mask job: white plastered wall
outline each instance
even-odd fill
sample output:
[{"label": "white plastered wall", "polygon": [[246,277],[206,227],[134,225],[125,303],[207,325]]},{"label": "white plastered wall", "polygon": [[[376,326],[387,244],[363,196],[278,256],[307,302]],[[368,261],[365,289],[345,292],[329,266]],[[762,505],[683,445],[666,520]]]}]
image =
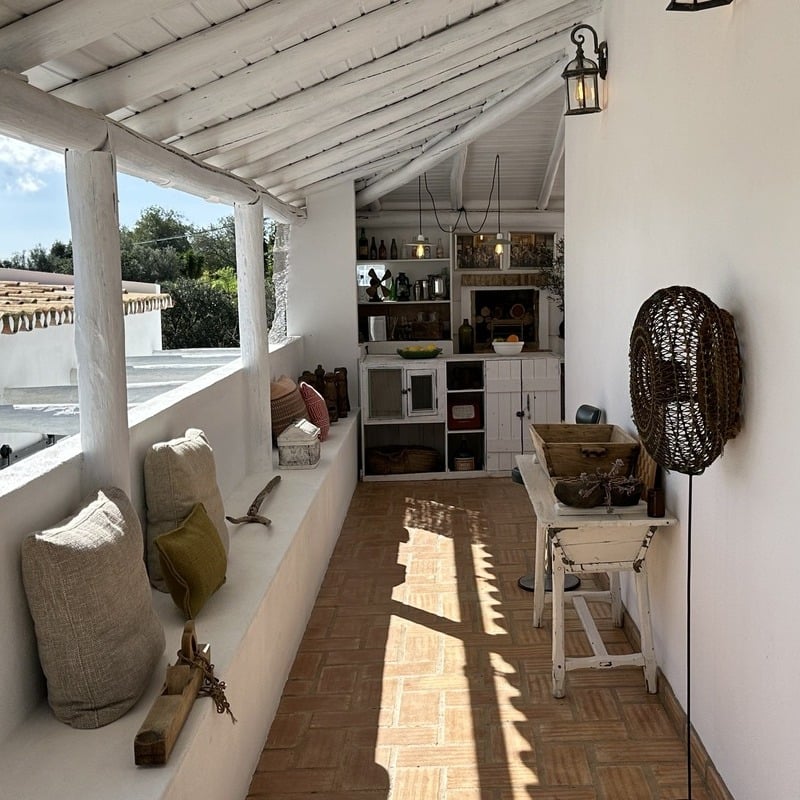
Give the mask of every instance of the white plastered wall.
[{"label": "white plastered wall", "polygon": [[[666,13],[666,0],[607,0],[603,14],[593,22],[610,45],[606,109],[602,114],[566,120],[566,418],[584,401],[604,407],[608,420],[633,431],[628,386],[628,341],[638,308],[656,289],[677,284],[694,286],[734,315],[744,364],[744,428],[715,463],[693,483],[692,722],[735,798],[798,798],[800,763],[796,755],[796,723],[800,709],[800,641],[793,597],[800,540],[794,525],[796,454],[800,423],[796,410],[800,317],[796,308],[800,285],[796,230],[800,214],[800,99],[795,82],[800,11],[797,0],[736,0],[729,6],[696,13]],[[686,699],[685,641],[688,477],[674,473],[666,477],[667,503],[682,521],[680,528],[658,534],[648,559],[658,662],[684,706]]]},{"label": "white plastered wall", "polygon": [[357,361],[359,355],[356,304],[355,257],[355,202],[352,184],[346,182],[340,186],[311,195],[307,198],[308,216],[306,221],[292,226],[288,285],[287,326],[289,335],[302,334],[306,359],[304,368],[312,370],[320,363],[329,372],[342,365],[348,369],[349,396],[352,406],[357,395]]}]

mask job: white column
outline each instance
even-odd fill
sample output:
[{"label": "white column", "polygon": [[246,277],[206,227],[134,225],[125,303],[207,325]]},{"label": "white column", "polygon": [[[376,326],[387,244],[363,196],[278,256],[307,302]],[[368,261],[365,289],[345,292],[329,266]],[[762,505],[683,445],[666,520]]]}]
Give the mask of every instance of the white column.
[{"label": "white column", "polygon": [[246,392],[246,424],[249,431],[247,461],[249,471],[263,470],[272,466],[272,447],[270,401],[270,369],[264,283],[263,205],[260,200],[253,204],[234,204],[235,233],[238,285],[238,301],[241,355],[247,383]]},{"label": "white column", "polygon": [[130,494],[131,490],[124,331],[115,160],[111,152],[67,150],[66,155],[67,193],[72,234],[75,287],[75,339],[77,360],[81,439],[84,460],[81,487],[86,495],[102,486],[113,485]]}]

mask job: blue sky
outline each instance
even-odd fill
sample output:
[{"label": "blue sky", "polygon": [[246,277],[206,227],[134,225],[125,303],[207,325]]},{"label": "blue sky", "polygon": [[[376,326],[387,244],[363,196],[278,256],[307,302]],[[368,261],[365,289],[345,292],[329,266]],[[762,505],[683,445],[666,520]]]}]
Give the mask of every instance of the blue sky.
[{"label": "blue sky", "polygon": [[[55,240],[65,242],[71,239],[64,172],[63,155],[29,145],[20,141],[0,136],[0,261],[39,244],[48,249]],[[118,180],[120,223],[130,227],[135,223],[144,208],[154,205],[173,210],[190,223],[200,226],[210,226],[221,218],[232,213],[232,206],[210,203],[200,198],[124,175],[119,173]]]}]

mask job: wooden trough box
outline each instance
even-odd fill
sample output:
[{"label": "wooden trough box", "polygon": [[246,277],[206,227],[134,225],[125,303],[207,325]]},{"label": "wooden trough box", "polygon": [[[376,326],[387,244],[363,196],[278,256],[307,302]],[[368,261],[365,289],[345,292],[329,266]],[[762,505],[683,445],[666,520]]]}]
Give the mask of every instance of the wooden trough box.
[{"label": "wooden trough box", "polygon": [[624,463],[619,475],[631,475],[635,470],[640,446],[638,441],[615,424],[563,424],[535,424],[530,426],[530,433],[538,460],[548,471],[551,477],[579,476],[582,472],[609,471],[617,459],[622,459]]}]

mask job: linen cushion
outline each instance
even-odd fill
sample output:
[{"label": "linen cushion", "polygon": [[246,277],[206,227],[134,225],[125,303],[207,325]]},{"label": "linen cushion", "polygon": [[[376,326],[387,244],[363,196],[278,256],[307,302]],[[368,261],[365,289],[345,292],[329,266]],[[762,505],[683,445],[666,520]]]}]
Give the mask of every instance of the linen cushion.
[{"label": "linen cushion", "polygon": [[163,576],[173,601],[183,612],[186,619],[194,619],[206,602],[226,581],[227,555],[218,534],[203,505],[199,502],[181,526],[174,530],[156,537],[154,543],[158,551]]},{"label": "linen cushion", "polygon": [[273,439],[277,441],[277,436],[285,430],[295,420],[305,418],[307,412],[305,403],[299,389],[293,380],[286,375],[282,375],[278,380],[271,383],[270,391],[271,397],[271,422]]},{"label": "linen cushion", "polygon": [[227,554],[229,547],[229,535],[224,516],[224,506],[217,482],[213,452],[203,431],[195,428],[186,429],[185,436],[154,444],[145,456],[144,476],[147,512],[147,561],[151,584],[161,591],[169,591],[162,575],[158,551],[153,542],[156,537],[179,527],[199,502],[203,504],[219,535]]},{"label": "linen cushion", "polygon": [[319,437],[321,441],[325,441],[328,436],[330,428],[330,417],[325,400],[319,392],[312,386],[305,382],[300,382],[299,389],[302,397],[305,403],[308,419],[320,429]]},{"label": "linen cushion", "polygon": [[142,557],[142,532],[138,517],[124,491],[107,487],[82,503],[75,513],[52,528],[28,535],[22,542],[21,561],[24,586],[35,628],[40,661],[46,678],[48,701],[57,719],[76,728],[97,728],[119,719],[136,702],[147,687],[152,674],[164,654],[165,642],[164,630],[153,608],[152,597]]}]

